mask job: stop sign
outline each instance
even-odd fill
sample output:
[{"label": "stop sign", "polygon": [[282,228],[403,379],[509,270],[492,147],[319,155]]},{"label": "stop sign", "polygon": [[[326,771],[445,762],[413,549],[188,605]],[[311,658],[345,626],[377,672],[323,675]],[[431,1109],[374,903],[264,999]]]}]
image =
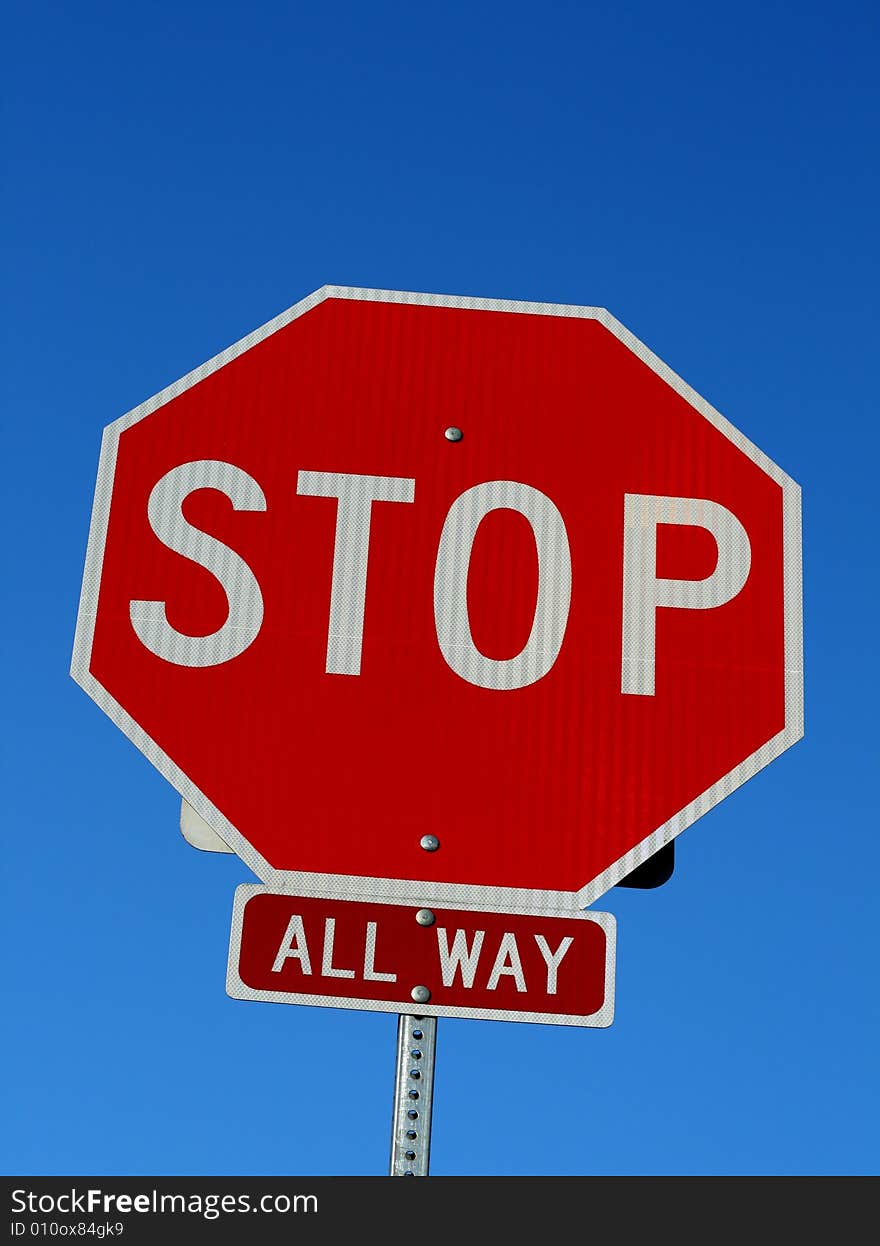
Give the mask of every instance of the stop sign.
[{"label": "stop sign", "polygon": [[569,909],[589,904],[802,735],[799,490],[797,485],[604,310],[325,287],[105,429],[71,674],[185,798],[275,892],[355,898],[386,896],[500,907],[516,903]]}]

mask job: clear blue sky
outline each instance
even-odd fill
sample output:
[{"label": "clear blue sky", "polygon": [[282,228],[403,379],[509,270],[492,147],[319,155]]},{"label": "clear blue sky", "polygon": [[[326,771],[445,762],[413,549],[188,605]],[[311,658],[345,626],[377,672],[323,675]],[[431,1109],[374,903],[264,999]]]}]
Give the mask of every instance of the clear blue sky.
[{"label": "clear blue sky", "polygon": [[433,1174],[865,1174],[879,1171],[877,1063],[877,567],[878,9],[869,3],[703,5],[486,4],[58,3],[13,0],[4,38],[5,487],[4,960],[6,1105],[1,1169],[8,1174],[379,1174],[387,1171],[395,1034],[392,1015],[231,1001],[223,988],[233,888],[255,878],[238,859],[198,853],[177,832],[179,797],[67,675],[102,428],[324,283],[605,306],[803,486],[806,738],[678,838],[675,876],[658,891],[612,890],[597,905],[618,918],[617,1018],[607,1031],[444,1019],[439,1023]]}]

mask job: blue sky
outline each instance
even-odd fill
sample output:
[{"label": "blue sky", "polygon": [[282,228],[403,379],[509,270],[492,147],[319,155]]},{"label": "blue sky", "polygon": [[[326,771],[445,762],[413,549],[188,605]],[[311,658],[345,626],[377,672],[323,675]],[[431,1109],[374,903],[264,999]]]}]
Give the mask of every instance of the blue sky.
[{"label": "blue sky", "polygon": [[178,833],[179,797],[68,676],[101,429],[108,423],[325,283],[604,306],[803,486],[806,738],[678,838],[674,878],[657,891],[612,890],[597,905],[618,918],[617,1018],[608,1031],[441,1019],[431,1168],[435,1174],[864,1174],[878,1171],[876,719],[876,457],[878,16],[869,3],[736,5],[448,4],[434,10],[399,4],[58,4],[14,2],[4,45],[5,266],[6,638],[4,927],[6,1018],[0,1043],[8,1081],[2,1168],[6,1173],[380,1175],[387,1170],[395,1039],[393,1016],[229,1000],[223,987],[233,888],[255,878],[237,858],[198,853]]}]

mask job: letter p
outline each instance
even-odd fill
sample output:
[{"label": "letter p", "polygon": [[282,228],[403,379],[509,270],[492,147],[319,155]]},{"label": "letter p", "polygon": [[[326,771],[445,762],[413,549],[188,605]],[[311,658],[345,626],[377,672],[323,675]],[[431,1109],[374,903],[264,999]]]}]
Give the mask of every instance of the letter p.
[{"label": "letter p", "polygon": [[[708,500],[625,493],[624,507],[622,643],[621,690],[623,694],[653,696],[655,691],[655,646],[656,612],[657,608],[708,609],[724,605],[739,593],[747,581],[751,565],[751,550],[747,532],[734,514],[720,504]],[[658,578],[656,574],[656,537],[658,524],[675,524],[705,528],[717,542],[718,558],[715,570],[703,580],[681,580]]]}]

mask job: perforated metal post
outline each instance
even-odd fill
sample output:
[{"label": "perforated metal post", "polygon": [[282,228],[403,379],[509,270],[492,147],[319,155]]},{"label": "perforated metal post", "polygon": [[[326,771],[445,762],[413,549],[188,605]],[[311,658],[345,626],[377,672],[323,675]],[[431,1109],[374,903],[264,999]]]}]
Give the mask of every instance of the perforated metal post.
[{"label": "perforated metal post", "polygon": [[390,1176],[427,1176],[429,1165],[437,1018],[400,1014],[398,1021],[397,1056],[392,1130]]}]

